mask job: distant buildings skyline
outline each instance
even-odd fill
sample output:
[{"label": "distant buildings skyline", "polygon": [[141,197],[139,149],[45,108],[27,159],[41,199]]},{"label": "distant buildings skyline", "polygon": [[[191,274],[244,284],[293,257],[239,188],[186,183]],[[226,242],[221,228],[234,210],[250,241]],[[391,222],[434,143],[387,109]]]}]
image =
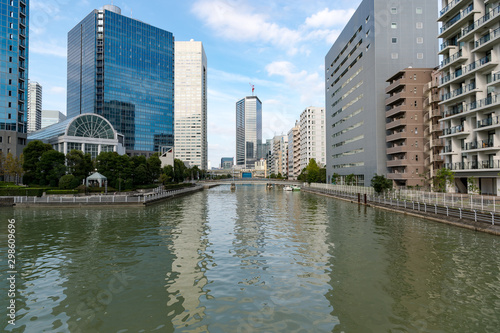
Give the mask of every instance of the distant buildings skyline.
[{"label": "distant buildings skyline", "polygon": [[67,117],[61,112],[57,110],[42,110],[41,117],[41,128],[44,128],[52,125],[62,121],[66,120]]}]

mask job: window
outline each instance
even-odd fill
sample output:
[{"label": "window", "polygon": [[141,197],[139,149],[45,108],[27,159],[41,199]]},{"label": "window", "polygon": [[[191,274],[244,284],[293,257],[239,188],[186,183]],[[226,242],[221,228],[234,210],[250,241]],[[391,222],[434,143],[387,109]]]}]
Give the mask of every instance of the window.
[{"label": "window", "polygon": [[418,128],[416,127],[414,131],[415,134],[418,134]]},{"label": "window", "polygon": [[[415,161],[418,161],[418,155],[415,155]],[[418,171],[417,170],[417,172],[418,172]]]},{"label": "window", "polygon": [[391,10],[391,14],[397,14],[397,8],[396,7],[392,7]]},{"label": "window", "polygon": [[395,37],[392,38],[392,42],[393,44],[397,43],[397,38]]},{"label": "window", "polygon": [[368,15],[365,20],[366,24],[369,20],[370,18],[370,16]]},{"label": "window", "polygon": [[370,48],[371,44],[369,44],[366,46],[366,50],[368,50]]},{"label": "window", "polygon": [[422,14],[423,12],[422,8],[421,7],[417,7],[416,10],[416,14]]},{"label": "window", "polygon": [[367,38],[370,33],[370,30],[371,29],[367,30],[366,35]]},{"label": "window", "polygon": [[417,37],[416,42],[419,44],[423,44],[423,37]]},{"label": "window", "polygon": [[417,75],[415,73],[413,76],[414,81],[415,80],[417,79]]},{"label": "window", "polygon": [[418,148],[418,141],[415,141],[415,147]]},{"label": "window", "polygon": [[397,23],[393,22],[391,24],[391,28],[393,29],[397,29]]},{"label": "window", "polygon": [[423,53],[417,53],[417,59],[423,59],[424,56]]},{"label": "window", "polygon": [[416,22],[416,29],[423,29],[423,22]]},{"label": "window", "polygon": [[398,59],[398,53],[391,53],[391,58],[394,59]]},{"label": "window", "polygon": [[7,144],[8,142],[10,145],[11,141],[11,136],[8,136]]}]

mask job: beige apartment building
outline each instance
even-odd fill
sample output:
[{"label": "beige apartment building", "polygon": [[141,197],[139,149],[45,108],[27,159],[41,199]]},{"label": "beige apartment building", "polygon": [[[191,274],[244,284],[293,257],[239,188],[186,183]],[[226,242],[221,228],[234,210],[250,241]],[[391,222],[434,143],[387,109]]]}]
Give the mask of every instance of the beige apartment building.
[{"label": "beige apartment building", "polygon": [[297,121],[295,125],[288,133],[288,179],[292,179],[296,180],[298,176],[299,176],[301,172],[300,157],[300,127]]},{"label": "beige apartment building", "polygon": [[432,68],[407,68],[395,74],[386,81],[390,84],[386,89],[386,119],[387,167],[388,171],[387,178],[393,180],[395,187],[426,186],[425,149],[426,142],[425,137],[424,112],[424,88],[431,80]]},{"label": "beige apartment building", "polygon": [[443,117],[440,121],[443,126],[444,149],[443,154],[445,160],[444,167],[452,170],[455,174],[455,183],[450,190],[467,194],[469,185],[479,188],[482,194],[497,194],[500,186],[498,174],[500,170],[500,99],[497,92],[500,88],[499,62],[500,58],[500,7],[498,1],[449,1],[443,0],[438,20],[442,23],[439,36],[441,42],[439,54],[443,57],[440,67],[440,78],[439,85],[441,97],[440,107],[443,111]]}]

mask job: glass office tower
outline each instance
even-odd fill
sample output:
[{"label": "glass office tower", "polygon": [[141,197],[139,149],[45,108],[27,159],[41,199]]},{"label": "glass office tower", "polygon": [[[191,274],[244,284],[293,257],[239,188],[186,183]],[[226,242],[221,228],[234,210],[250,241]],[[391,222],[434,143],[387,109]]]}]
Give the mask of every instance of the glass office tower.
[{"label": "glass office tower", "polygon": [[16,156],[20,155],[26,143],[27,131],[27,97],[28,63],[28,28],[29,0],[0,0],[0,25],[2,33],[0,35],[0,73],[1,77],[0,84],[0,151],[5,154],[10,153]]},{"label": "glass office tower", "polygon": [[146,155],[172,147],[174,143],[173,128],[174,96],[174,38],[172,33],[122,15],[119,7],[108,5],[101,10],[94,10],[68,33],[67,114],[69,118],[84,113],[96,113],[103,116],[110,121],[117,131],[125,135],[127,153],[131,155],[140,154]]},{"label": "glass office tower", "polygon": [[236,102],[236,165],[240,165],[252,169],[255,167],[255,163],[258,159],[258,148],[262,143],[262,103],[257,96],[248,96]]}]

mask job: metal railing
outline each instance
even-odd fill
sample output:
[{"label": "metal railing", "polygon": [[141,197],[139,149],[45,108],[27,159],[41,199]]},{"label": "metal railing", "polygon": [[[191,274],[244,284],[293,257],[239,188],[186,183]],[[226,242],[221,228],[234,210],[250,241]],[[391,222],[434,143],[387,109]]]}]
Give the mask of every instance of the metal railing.
[{"label": "metal railing", "polygon": [[180,194],[199,190],[202,186],[196,186],[187,188],[175,190],[158,190],[153,193],[147,193],[149,194],[131,196],[125,195],[110,195],[78,196],[56,196],[48,195],[43,197],[21,196],[14,197],[14,204],[108,204],[119,203],[142,204],[173,196]]},{"label": "metal railing", "polygon": [[364,202],[364,194],[367,194],[367,202],[390,206],[400,209],[414,210],[419,212],[471,220],[478,222],[482,222],[494,225],[500,223],[500,216],[496,207],[498,203],[497,197],[476,196],[464,194],[439,193],[405,190],[395,190],[388,194],[378,195],[372,189],[364,192],[360,191],[355,191],[352,187],[344,190],[335,185],[317,184],[312,184],[306,189],[313,192],[317,192],[351,199],[354,201]]}]

